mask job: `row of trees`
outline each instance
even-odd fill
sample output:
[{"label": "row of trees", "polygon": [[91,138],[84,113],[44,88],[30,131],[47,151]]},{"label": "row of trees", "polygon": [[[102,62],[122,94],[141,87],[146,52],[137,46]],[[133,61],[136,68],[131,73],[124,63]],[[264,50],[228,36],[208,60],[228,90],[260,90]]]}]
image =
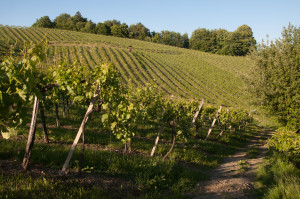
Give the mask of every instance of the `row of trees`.
[{"label": "row of trees", "polygon": [[256,41],[253,36],[253,33],[250,27],[246,25],[239,26],[234,32],[230,32],[224,29],[213,30],[209,30],[202,28],[200,28],[194,31],[190,39],[190,48],[192,49],[199,50],[212,53],[224,55],[232,55],[243,56],[247,55],[251,48],[251,47],[256,45]]},{"label": "row of trees", "polygon": [[249,26],[245,25],[240,26],[236,31],[230,32],[224,29],[210,30],[203,28],[196,29],[192,34],[191,38],[189,38],[187,33],[183,34],[177,32],[165,30],[160,32],[150,32],[150,30],[141,23],[133,24],[129,26],[128,25],[117,20],[110,20],[97,23],[97,24],[83,17],[79,11],[74,16],[64,13],[58,16],[52,21],[48,16],[44,16],[37,20],[32,26],[34,27],[63,29],[97,34],[136,39],[148,41],[168,45],[185,48],[189,48],[206,52],[227,55],[243,56],[247,54],[252,46],[255,46],[256,42],[253,36],[252,30]]}]

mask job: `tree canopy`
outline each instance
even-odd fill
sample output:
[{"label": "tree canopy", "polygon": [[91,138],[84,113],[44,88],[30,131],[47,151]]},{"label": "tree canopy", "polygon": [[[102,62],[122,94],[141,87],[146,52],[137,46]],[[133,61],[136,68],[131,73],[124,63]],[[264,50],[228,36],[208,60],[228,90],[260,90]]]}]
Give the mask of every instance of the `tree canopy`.
[{"label": "tree canopy", "polygon": [[62,14],[56,17],[54,21],[55,25],[55,29],[56,28],[60,29],[73,30],[75,26],[74,22],[69,14],[65,13]]},{"label": "tree canopy", "polygon": [[256,42],[253,36],[252,29],[247,25],[243,25],[237,28],[234,32],[230,32],[224,29],[209,30],[204,28],[199,28],[194,30],[190,38],[187,33],[182,34],[174,31],[164,30],[160,32],[151,31],[140,22],[129,26],[125,23],[122,23],[115,19],[96,23],[84,17],[78,10],[73,17],[66,13],[61,14],[55,18],[53,23],[48,16],[40,17],[32,26],[34,27],[53,28],[78,31],[103,35],[110,35],[114,36],[142,40],[184,48],[188,48],[202,51],[212,53],[224,55],[243,56],[247,55],[252,47],[256,45]]},{"label": "tree canopy", "polygon": [[46,28],[54,28],[54,23],[50,20],[49,16],[44,16],[36,20],[36,22],[32,25],[33,27]]},{"label": "tree canopy", "polygon": [[150,37],[150,33],[149,29],[145,27],[142,23],[138,23],[136,24],[130,25],[129,30],[128,28],[129,32],[129,37],[132,38],[141,40],[145,40],[148,37]]},{"label": "tree canopy", "polygon": [[204,28],[200,28],[195,30],[192,34],[190,41],[190,48],[193,49],[213,53],[226,55],[243,56],[248,54],[251,48],[257,44],[253,36],[252,30],[248,25],[243,25],[239,27],[233,32],[229,32],[223,29],[215,30],[208,30]]},{"label": "tree canopy", "polygon": [[256,68],[254,68],[253,75],[251,78],[255,91],[263,106],[276,115],[278,119],[282,124],[294,129],[299,128],[300,124],[300,55],[300,28],[290,24],[288,27],[283,29],[282,35],[282,39],[279,39],[269,45],[262,44],[258,46],[258,50],[254,55],[256,62]]}]

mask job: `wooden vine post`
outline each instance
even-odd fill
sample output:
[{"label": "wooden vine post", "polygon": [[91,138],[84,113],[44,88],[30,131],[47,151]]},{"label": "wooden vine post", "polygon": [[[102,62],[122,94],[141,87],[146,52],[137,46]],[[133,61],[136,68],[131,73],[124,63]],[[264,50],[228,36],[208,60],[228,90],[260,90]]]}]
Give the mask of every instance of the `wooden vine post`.
[{"label": "wooden vine post", "polygon": [[[203,101],[201,101],[197,111],[196,112],[194,116],[191,124],[191,129],[195,124],[196,120],[199,114],[204,103],[204,99],[201,100]],[[198,129],[196,125],[196,137],[198,137]]]},{"label": "wooden vine post", "polygon": [[[70,161],[75,150],[79,140],[81,136],[84,131],[86,123],[90,114],[93,112],[93,108],[95,104],[96,100],[99,95],[101,89],[98,87],[95,92],[92,98],[89,106],[84,117],[80,127],[72,145],[69,153],[61,171],[61,174],[65,174]],[[83,149],[84,151],[84,147],[83,145]]]},{"label": "wooden vine post", "polygon": [[191,126],[193,127],[199,114],[204,103],[204,99],[201,100],[203,101],[201,101],[197,111],[194,116],[192,122]]},{"label": "wooden vine post", "polygon": [[56,121],[56,126],[59,127],[60,127],[60,121],[58,111],[58,105],[59,104],[55,103],[55,107]]},{"label": "wooden vine post", "polygon": [[24,156],[22,166],[24,170],[27,170],[29,161],[31,154],[32,149],[34,144],[36,128],[37,116],[38,116],[39,104],[40,103],[39,99],[35,96],[34,104],[33,109],[31,122],[30,127],[27,144],[26,147]]},{"label": "wooden vine post", "polygon": [[155,151],[160,138],[160,136],[162,132],[164,127],[164,123],[163,123],[160,128],[156,138],[155,143],[150,154],[151,157],[153,157]]},{"label": "wooden vine post", "polygon": [[215,123],[217,119],[218,118],[222,108],[222,106],[220,106],[217,112],[216,116],[211,125],[208,131],[208,132],[207,136],[205,140],[207,140],[209,136],[210,135],[214,125],[215,125]]},{"label": "wooden vine post", "polygon": [[[28,139],[27,143],[23,160],[22,165],[22,166],[24,170],[27,170],[29,161],[31,154],[32,149],[34,144],[36,128],[37,118],[39,111],[40,100],[35,96],[32,114],[32,117],[29,132]],[[48,90],[51,89],[56,86],[59,86],[59,84],[50,84],[42,88],[41,88],[39,84],[37,84],[37,88],[42,92],[40,93],[44,93]],[[40,110],[42,111],[41,113],[43,129],[44,129],[44,135],[47,142],[48,140],[46,128],[45,117],[44,119],[43,109]],[[41,108],[43,108],[42,105]]]}]

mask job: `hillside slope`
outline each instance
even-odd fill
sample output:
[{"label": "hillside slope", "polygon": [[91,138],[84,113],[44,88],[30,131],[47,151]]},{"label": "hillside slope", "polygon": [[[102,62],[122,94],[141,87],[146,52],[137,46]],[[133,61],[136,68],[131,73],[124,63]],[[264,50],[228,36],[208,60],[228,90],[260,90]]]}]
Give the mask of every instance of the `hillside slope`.
[{"label": "hillside slope", "polygon": [[250,59],[243,57],[236,57],[215,55],[203,52],[169,46],[143,41],[107,36],[54,29],[32,28],[0,26],[0,40],[8,44],[14,42],[22,43],[26,41],[38,42],[45,38],[49,41],[48,58],[48,64],[58,63],[63,60],[72,62],[76,60],[82,64],[86,64],[92,67],[102,61],[109,63],[112,62],[119,71],[124,83],[130,81],[136,86],[142,86],[148,83],[153,84],[157,84],[167,95],[173,95],[177,97],[199,99],[205,98],[206,101],[213,104],[223,104],[228,106],[243,107],[247,106],[249,100],[249,96],[245,90],[246,85],[243,80],[247,75],[248,69],[252,63]]}]

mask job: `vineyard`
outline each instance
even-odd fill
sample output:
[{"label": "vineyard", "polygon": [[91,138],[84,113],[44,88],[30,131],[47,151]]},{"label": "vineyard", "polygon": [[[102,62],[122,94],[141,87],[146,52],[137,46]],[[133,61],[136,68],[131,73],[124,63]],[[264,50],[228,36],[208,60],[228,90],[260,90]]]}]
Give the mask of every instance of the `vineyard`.
[{"label": "vineyard", "polygon": [[206,102],[218,105],[222,104],[233,107],[243,107],[248,108],[249,98],[245,89],[245,83],[244,81],[247,77],[248,69],[251,62],[248,58],[214,55],[202,52],[156,44],[150,42],[99,35],[54,29],[11,27],[2,26],[0,29],[0,40],[4,41],[8,44],[13,44],[17,43],[22,46],[24,41],[37,43],[45,38],[49,43],[46,65],[57,64],[64,60],[71,64],[76,61],[83,65],[93,66],[103,61],[108,64],[113,63],[120,75],[124,84],[130,82],[135,86],[141,87],[149,83],[157,85],[167,94],[180,98],[191,99],[200,99],[205,98]]},{"label": "vineyard", "polygon": [[[225,156],[231,155],[251,139],[260,130],[253,122],[253,112],[249,111],[248,100],[243,79],[247,77],[247,63],[252,63],[246,58],[218,56],[194,51],[140,41],[66,31],[32,28],[0,27],[1,37],[4,43],[17,46],[27,41],[20,55],[6,57],[1,64],[0,131],[8,135],[9,139],[0,139],[1,172],[0,177],[0,190],[6,198],[36,198],[40,197],[57,198],[92,198],[96,197],[113,198],[185,198],[198,182],[209,178],[207,171],[217,166]],[[35,175],[21,171],[38,171]]]}]

